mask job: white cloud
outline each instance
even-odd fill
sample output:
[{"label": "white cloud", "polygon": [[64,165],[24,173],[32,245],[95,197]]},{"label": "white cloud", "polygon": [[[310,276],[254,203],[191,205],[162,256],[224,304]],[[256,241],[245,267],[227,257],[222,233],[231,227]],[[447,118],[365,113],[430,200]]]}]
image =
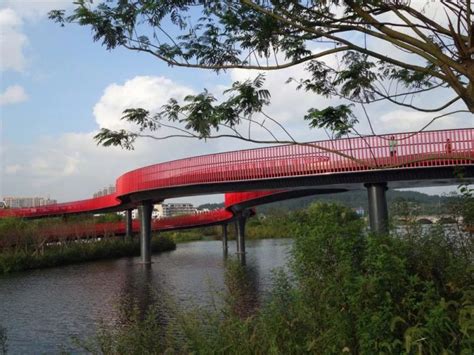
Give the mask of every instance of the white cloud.
[{"label": "white cloud", "polygon": [[[271,92],[271,105],[267,110],[273,117],[278,119],[282,123],[296,122],[300,123],[303,117],[307,112],[310,107],[316,107],[328,104],[329,100],[327,100],[323,97],[303,90],[296,90],[296,83],[286,83],[289,78],[299,79],[306,78],[308,74],[305,69],[306,64],[301,64],[296,66],[281,70],[271,71],[253,71],[238,69],[230,70],[230,76],[233,81],[243,81],[254,78],[260,73],[264,73],[265,77],[265,87]],[[334,57],[325,58],[325,61],[332,65],[335,61]],[[283,62],[287,61],[281,55],[278,61]],[[324,50],[321,48],[313,48],[314,52]]]},{"label": "white cloud", "polygon": [[28,39],[21,31],[21,29],[23,22],[19,15],[13,10],[9,8],[0,9],[0,71],[11,70],[22,72],[25,68],[26,64],[26,59],[24,53],[24,49],[28,43]]},{"label": "white cloud", "polygon": [[427,130],[443,129],[464,128],[472,127],[472,114],[456,115],[448,115],[444,117],[441,117],[433,122],[432,123],[433,118],[441,115],[441,113],[435,113],[423,112],[411,110],[394,109],[383,114],[377,119],[375,121],[378,129],[377,130],[378,133],[405,132],[414,132],[419,130],[431,122]]},{"label": "white cloud", "polygon": [[[268,107],[264,108],[264,112],[283,125],[288,132],[298,141],[306,141],[326,139],[324,131],[320,130],[309,129],[307,123],[302,119],[307,113],[309,108],[321,108],[340,101],[337,99],[328,99],[322,96],[303,90],[296,90],[297,84],[293,82],[287,83],[288,79],[292,78],[296,80],[304,79],[308,77],[308,73],[305,69],[306,64],[302,64],[280,70],[270,71],[262,71],[235,69],[229,71],[231,81],[239,81],[252,80],[259,74],[265,74],[265,82],[264,87],[269,90],[271,97],[271,103]],[[267,119],[265,124],[279,140],[289,140],[290,138],[282,129],[275,124],[273,124]],[[336,57],[332,56],[323,59],[329,65],[335,65],[336,61]],[[268,139],[274,139],[267,133],[260,131],[257,138]],[[277,58],[280,64],[286,62],[283,55],[279,54]],[[315,47],[311,49],[314,53],[327,49],[322,47]],[[270,65],[275,64],[270,61]],[[221,87],[221,91],[225,89]]]},{"label": "white cloud", "polygon": [[[116,178],[129,170],[148,165],[191,156],[219,151],[221,143],[228,149],[242,148],[242,144],[235,143],[230,145],[215,141],[205,142],[192,139],[177,139],[158,141],[143,139],[138,141],[134,151],[128,151],[115,147],[106,148],[97,146],[93,138],[97,131],[84,133],[65,133],[55,137],[44,137],[30,145],[11,145],[5,146],[3,175],[4,193],[11,195],[48,195],[61,201],[89,198],[99,189],[114,183]],[[142,107],[155,111],[172,97],[181,97],[193,92],[191,88],[177,84],[170,80],[162,77],[148,77],[139,76],[120,84],[113,84],[108,86],[94,108],[94,116],[99,127],[122,128],[124,123],[119,120],[123,109],[130,107]]]},{"label": "white cloud", "polygon": [[7,89],[2,93],[0,93],[0,106],[19,103],[27,100],[28,96],[25,91],[23,87],[19,85],[8,86]]},{"label": "white cloud", "polygon": [[48,12],[55,9],[67,9],[73,7],[73,1],[71,0],[6,0],[2,1],[4,7],[11,8],[23,18],[30,20],[37,20],[47,15]]},{"label": "white cloud", "polygon": [[143,108],[153,112],[156,111],[172,97],[181,99],[185,96],[194,93],[190,87],[176,84],[169,79],[162,77],[142,76],[138,76],[125,82],[123,85],[114,83],[108,86],[105,90],[103,95],[93,109],[94,115],[100,128],[118,129],[131,127],[129,124],[121,120],[123,110],[127,108]]},{"label": "white cloud", "polygon": [[23,24],[26,22],[33,22],[38,21],[46,16],[48,12],[54,9],[70,9],[73,5],[73,1],[65,0],[30,0],[26,1],[18,0],[3,0],[0,4],[0,71],[13,70],[13,71],[24,72],[28,63],[27,56],[25,52],[29,42],[27,37],[23,32]]},{"label": "white cloud", "polygon": [[[55,137],[43,138],[29,146],[7,146],[4,155],[4,193],[12,195],[48,195],[61,201],[65,201],[88,198],[99,189],[114,183],[115,179],[126,172],[142,166],[203,154],[229,150],[243,149],[252,146],[237,140],[211,140],[207,142],[193,139],[175,139],[159,141],[144,139],[138,140],[134,151],[126,151],[116,147],[108,148],[98,147],[93,140],[94,132],[83,133],[65,133]],[[192,87],[178,84],[165,77],[139,76],[122,83],[114,83],[107,87],[93,109],[94,116],[98,126],[114,129],[128,128],[127,124],[120,120],[123,109],[133,107],[142,107],[152,111],[157,110],[172,97],[181,98],[195,91]],[[277,118],[281,112],[286,119],[285,126],[294,128],[300,140],[321,139],[325,138],[321,131],[309,130],[302,120],[302,116],[308,107],[327,104],[315,95],[296,92],[292,86],[283,84],[288,76],[305,75],[299,67],[292,72],[268,74],[267,85],[272,89],[274,105],[269,109]],[[374,111],[381,113],[373,119],[379,131],[396,131],[411,130],[427,120],[431,115],[411,111],[395,110],[384,104]],[[451,128],[469,122],[470,117],[448,120],[446,125]],[[202,198],[188,197],[189,201],[215,201],[220,197]],[[233,80],[245,80],[244,73],[235,72],[231,75]]]},{"label": "white cloud", "polygon": [[[302,64],[291,68],[279,71],[267,71],[265,86],[272,93],[271,104],[266,110],[271,116],[279,120],[297,140],[301,141],[327,139],[325,132],[319,129],[310,129],[307,122],[302,119],[310,107],[321,109],[331,105],[348,104],[349,102],[335,98],[327,99],[311,92],[296,89],[293,83],[285,83],[290,76],[296,79],[309,77]],[[376,103],[365,106],[376,134],[418,131],[434,118],[444,113],[465,109],[462,102],[457,103],[443,112],[423,112],[401,107],[386,101]],[[472,127],[473,121],[472,113],[458,113],[437,119],[429,126],[428,130],[461,128]],[[453,97],[452,90],[438,89],[426,95],[422,95],[412,98],[411,104],[428,109],[440,106]],[[354,112],[360,123],[356,127],[361,134],[372,134],[366,116],[360,105],[353,105]],[[254,78],[259,72],[240,70],[230,70],[230,76],[233,81],[242,81]],[[334,56],[324,60],[331,66],[335,66],[336,59]],[[395,48],[387,48],[387,53]]]}]

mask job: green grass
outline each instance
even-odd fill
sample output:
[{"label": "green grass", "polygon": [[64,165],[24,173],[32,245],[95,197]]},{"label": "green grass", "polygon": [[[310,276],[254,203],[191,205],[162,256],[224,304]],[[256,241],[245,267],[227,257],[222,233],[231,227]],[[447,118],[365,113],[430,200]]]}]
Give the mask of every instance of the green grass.
[{"label": "green grass", "polygon": [[[194,241],[207,240],[220,240],[222,236],[222,226],[218,225],[214,226],[193,229],[174,231],[160,232],[160,235],[166,236],[172,240],[177,243],[182,243]],[[232,228],[229,225],[229,232]]]},{"label": "green grass", "polygon": [[162,235],[167,237],[174,241],[176,243],[182,243],[194,241],[204,240],[205,236],[202,229],[192,229],[194,230],[190,230],[167,232],[163,232]]},{"label": "green grass", "polygon": [[[43,252],[29,252],[22,249],[0,253],[0,275],[5,274],[33,269],[53,267],[89,261],[117,258],[131,256],[138,256],[140,252],[139,240],[133,240],[113,238],[115,239],[104,239],[100,241],[81,241],[69,242],[62,245],[58,245],[45,247]],[[152,238],[152,250],[154,253],[172,250],[176,249],[176,245],[171,239],[164,237]]]}]

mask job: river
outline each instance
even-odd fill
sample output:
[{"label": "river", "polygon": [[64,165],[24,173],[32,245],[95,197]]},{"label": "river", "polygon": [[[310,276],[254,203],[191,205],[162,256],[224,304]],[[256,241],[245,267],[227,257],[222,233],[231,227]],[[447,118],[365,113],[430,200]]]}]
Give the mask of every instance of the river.
[{"label": "river", "polygon": [[[224,288],[224,261],[221,241],[199,241],[187,243],[177,244],[177,250],[154,255],[152,259],[153,265],[147,268],[139,263],[139,258],[126,258],[73,265],[14,274],[0,279],[0,326],[6,329],[8,352],[14,354],[58,353],[63,350],[74,353],[73,337],[84,339],[93,335],[100,321],[115,322],[120,318],[119,305],[124,304],[124,300],[135,299],[144,306],[150,303],[153,296],[154,301],[171,296],[177,304],[185,307],[210,304]],[[256,294],[262,297],[269,288],[273,269],[286,265],[291,240],[279,239],[247,240],[247,265],[251,273]],[[234,254],[236,246],[234,242],[229,242],[229,255]]]}]

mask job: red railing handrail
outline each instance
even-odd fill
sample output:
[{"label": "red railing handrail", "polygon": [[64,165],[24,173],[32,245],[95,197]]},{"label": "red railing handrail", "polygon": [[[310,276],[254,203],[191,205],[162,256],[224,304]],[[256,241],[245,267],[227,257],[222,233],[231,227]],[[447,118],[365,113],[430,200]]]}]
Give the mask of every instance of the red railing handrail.
[{"label": "red railing handrail", "polygon": [[[209,154],[205,154],[197,155],[191,157],[175,159],[171,160],[161,163],[147,165],[142,167],[131,170],[123,175],[138,171],[155,166],[158,164],[167,164],[205,157],[215,156],[238,152],[243,152],[263,150],[270,148],[285,146],[289,146],[311,144],[318,144],[326,142],[331,142],[336,140],[326,139],[328,140],[308,141],[289,143],[285,142],[278,145],[274,145],[262,147],[250,148],[240,150],[236,151],[227,151]],[[448,130],[444,129],[440,129],[427,131],[416,131],[392,133],[386,133],[378,135],[362,135],[362,138],[358,136],[352,137],[342,137],[338,139],[338,141],[359,140],[374,137],[385,139],[385,137],[396,136],[400,136],[404,135],[409,136],[432,132],[432,133],[439,132],[452,132],[470,130],[474,130],[471,128],[457,128]]]},{"label": "red railing handrail", "polygon": [[[449,166],[474,164],[474,128],[398,133],[345,138],[334,140],[325,140],[300,144],[286,144],[190,157],[147,166],[127,172],[116,180],[116,193],[95,198],[28,209],[0,210],[0,217],[11,215],[27,217],[38,217],[47,215],[91,212],[112,209],[120,210],[122,204],[121,199],[128,195],[142,191],[155,191],[158,195],[160,189],[193,185],[199,186],[210,183],[245,182],[266,179],[281,179],[301,175],[316,176],[320,174],[334,174],[365,171],[377,169],[390,169]],[[250,195],[236,194],[231,200],[237,203]],[[393,135],[395,143],[394,154],[391,139]],[[447,152],[447,139],[451,147]]]}]

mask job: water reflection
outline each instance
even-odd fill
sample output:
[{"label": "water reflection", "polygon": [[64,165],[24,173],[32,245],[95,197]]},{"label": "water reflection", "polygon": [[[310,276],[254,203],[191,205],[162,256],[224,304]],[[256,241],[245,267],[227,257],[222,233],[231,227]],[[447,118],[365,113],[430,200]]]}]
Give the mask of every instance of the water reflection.
[{"label": "water reflection", "polygon": [[[65,345],[65,350],[72,350],[71,337],[85,338],[94,334],[97,325],[102,320],[109,324],[118,324],[126,320],[120,309],[129,309],[133,302],[142,314],[151,305],[157,305],[160,321],[164,322],[174,315],[167,308],[168,303],[174,303],[182,308],[193,306],[210,306],[219,300],[225,289],[224,284],[225,272],[221,241],[181,243],[177,250],[153,256],[153,264],[147,267],[139,262],[139,258],[128,258],[75,265],[59,268],[39,270],[0,278],[0,323],[7,329],[9,352],[22,354],[59,352],[59,344]],[[272,268],[284,266],[291,241],[286,240],[247,241],[247,267],[241,280],[243,287],[234,286],[240,290],[237,310],[250,310],[258,306],[262,296],[270,284]],[[229,256],[235,255],[235,242],[229,240]]]},{"label": "water reflection", "polygon": [[[154,288],[159,287],[159,285],[153,285],[152,280],[153,280],[152,275],[153,270],[151,264],[141,264],[137,265],[127,265],[128,267],[124,269],[125,277],[119,296],[119,308],[122,310],[136,307],[141,315],[144,315],[149,307],[156,302]],[[119,319],[120,322],[124,322],[128,319]],[[121,316],[125,316],[122,313]]]},{"label": "water reflection", "polygon": [[226,263],[225,280],[225,297],[233,313],[240,318],[246,318],[254,314],[259,305],[261,293],[259,286],[259,278],[258,269],[250,265],[242,265],[241,260],[230,260]]}]

